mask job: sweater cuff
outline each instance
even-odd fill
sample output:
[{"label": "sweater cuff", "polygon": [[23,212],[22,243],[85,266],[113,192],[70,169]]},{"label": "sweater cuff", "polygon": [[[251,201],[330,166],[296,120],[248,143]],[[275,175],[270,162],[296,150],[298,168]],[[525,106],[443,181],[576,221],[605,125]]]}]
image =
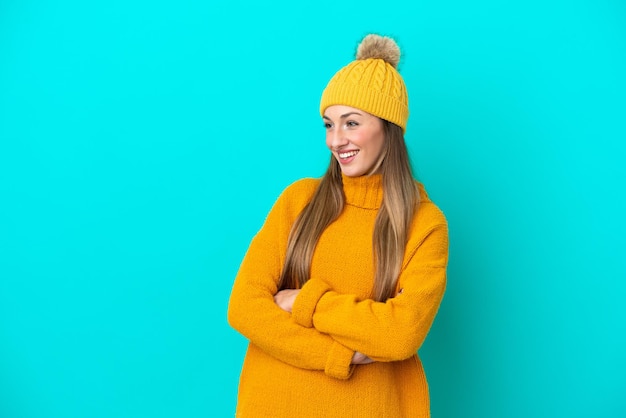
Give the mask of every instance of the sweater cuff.
[{"label": "sweater cuff", "polygon": [[354,369],[354,365],[351,364],[352,358],[354,354],[354,351],[346,347],[335,341],[331,347],[325,368],[325,374],[336,379],[346,380],[350,377]]},{"label": "sweater cuff", "polygon": [[294,302],[292,308],[292,319],[297,323],[302,326],[309,328],[313,327],[313,314],[319,300],[330,288],[326,283],[320,280],[310,279],[303,285]]}]

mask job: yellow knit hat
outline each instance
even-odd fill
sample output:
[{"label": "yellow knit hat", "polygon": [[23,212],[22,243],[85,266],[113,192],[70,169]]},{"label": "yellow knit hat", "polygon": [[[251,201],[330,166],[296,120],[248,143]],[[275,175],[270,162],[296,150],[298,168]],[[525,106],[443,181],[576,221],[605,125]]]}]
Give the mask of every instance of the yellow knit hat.
[{"label": "yellow knit hat", "polygon": [[408,106],[408,95],[403,79],[396,69],[400,56],[400,49],[392,38],[371,34],[364,37],[357,49],[356,60],[339,70],[328,83],[322,95],[320,107],[322,117],[327,107],[334,105],[344,105],[357,108],[398,125],[405,131],[409,113]]}]

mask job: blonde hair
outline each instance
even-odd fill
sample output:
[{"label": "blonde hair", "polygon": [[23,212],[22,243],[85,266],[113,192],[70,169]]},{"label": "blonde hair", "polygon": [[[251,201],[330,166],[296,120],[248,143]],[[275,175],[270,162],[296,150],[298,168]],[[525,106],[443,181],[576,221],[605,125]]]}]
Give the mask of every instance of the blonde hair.
[{"label": "blonde hair", "polygon": [[[372,299],[383,302],[395,294],[397,280],[402,268],[407,238],[412,218],[419,204],[419,192],[413,178],[402,127],[382,119],[385,138],[385,143],[378,171],[382,175],[383,195],[383,202],[377,214],[372,241],[375,266],[374,284],[371,295]],[[289,235],[285,262],[279,281],[279,289],[301,288],[309,279],[311,262],[315,247],[322,233],[341,213],[345,203],[340,166],[333,155],[327,170],[311,199],[296,220]]]}]

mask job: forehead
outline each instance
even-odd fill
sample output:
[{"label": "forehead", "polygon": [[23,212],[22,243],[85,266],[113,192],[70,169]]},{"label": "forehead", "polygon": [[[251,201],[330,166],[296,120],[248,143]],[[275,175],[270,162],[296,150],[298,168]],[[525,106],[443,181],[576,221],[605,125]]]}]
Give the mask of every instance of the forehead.
[{"label": "forehead", "polygon": [[331,119],[338,119],[350,115],[361,115],[366,117],[371,115],[363,110],[349,106],[343,105],[332,105],[327,108],[324,112],[324,117],[327,117]]}]

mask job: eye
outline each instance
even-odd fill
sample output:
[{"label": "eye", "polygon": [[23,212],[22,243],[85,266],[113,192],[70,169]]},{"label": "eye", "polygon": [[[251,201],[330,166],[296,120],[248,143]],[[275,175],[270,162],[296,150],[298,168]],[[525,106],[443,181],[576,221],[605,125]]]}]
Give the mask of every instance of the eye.
[{"label": "eye", "polygon": [[351,127],[355,127],[359,125],[356,121],[348,121],[346,124],[346,126]]},{"label": "eye", "polygon": [[325,122],[324,124],[324,128],[328,130],[329,129],[332,127],[332,124],[328,122]]}]

